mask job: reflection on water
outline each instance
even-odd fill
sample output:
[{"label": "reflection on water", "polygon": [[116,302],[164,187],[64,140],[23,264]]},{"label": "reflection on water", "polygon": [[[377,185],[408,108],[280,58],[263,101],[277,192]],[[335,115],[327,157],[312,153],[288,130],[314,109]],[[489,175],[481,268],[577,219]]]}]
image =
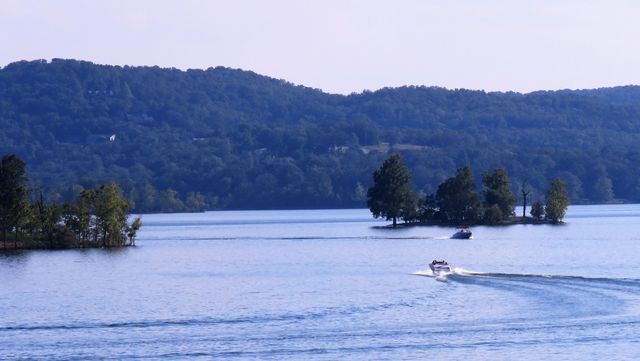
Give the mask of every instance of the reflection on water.
[{"label": "reflection on water", "polygon": [[26,266],[27,262],[29,261],[30,253],[29,251],[20,250],[0,249],[0,270],[5,268],[11,271],[6,273],[11,273],[15,272],[19,269]]},{"label": "reflection on water", "polygon": [[[640,352],[636,336],[640,330],[640,268],[636,260],[640,245],[638,232],[640,205],[570,207],[566,226],[475,227],[472,240],[451,240],[452,227],[415,227],[393,230],[375,227],[386,223],[372,220],[367,210],[324,210],[145,215],[137,247],[127,249],[0,252],[0,358],[46,359],[97,358],[184,358],[188,357],[282,359],[404,359],[408,358],[539,359],[552,357],[566,359],[632,358]],[[434,258],[450,260],[456,271],[436,281],[427,265]]]}]

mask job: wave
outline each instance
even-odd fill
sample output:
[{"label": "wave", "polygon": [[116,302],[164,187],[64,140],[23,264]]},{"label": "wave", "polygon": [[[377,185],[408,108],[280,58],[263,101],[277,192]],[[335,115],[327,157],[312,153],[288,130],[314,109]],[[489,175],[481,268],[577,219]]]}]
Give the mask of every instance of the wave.
[{"label": "wave", "polygon": [[193,319],[137,320],[139,321],[85,323],[55,324],[0,326],[0,332],[21,331],[45,331],[68,330],[101,329],[125,329],[148,328],[161,327],[159,328],[178,326],[176,327],[219,325],[248,324],[259,324],[285,322],[297,322],[302,321],[317,320],[330,317],[341,317],[401,307],[412,307],[415,303],[403,301],[392,303],[387,303],[367,305],[358,305],[347,307],[336,307],[324,309],[313,312],[275,314],[255,316],[248,316],[232,318],[219,318],[209,317]]}]

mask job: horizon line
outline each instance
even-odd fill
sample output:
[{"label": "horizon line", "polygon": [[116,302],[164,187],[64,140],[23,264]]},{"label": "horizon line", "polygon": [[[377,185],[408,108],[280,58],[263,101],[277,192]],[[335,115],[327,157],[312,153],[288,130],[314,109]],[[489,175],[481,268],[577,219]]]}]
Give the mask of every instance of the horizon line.
[{"label": "horizon line", "polygon": [[483,92],[489,94],[509,94],[526,95],[535,93],[554,92],[561,92],[565,91],[572,92],[632,87],[640,87],[640,84],[631,84],[603,86],[591,88],[570,88],[540,89],[528,91],[506,90],[495,90],[479,89],[460,87],[450,87],[439,85],[429,85],[407,84],[396,86],[385,86],[375,89],[363,89],[359,91],[353,91],[348,93],[332,92],[323,89],[301,84],[295,83],[286,79],[280,78],[265,74],[259,73],[253,70],[221,65],[210,66],[206,68],[184,68],[172,66],[151,65],[111,64],[82,59],[53,57],[48,59],[44,58],[34,59],[29,60],[25,59],[12,61],[4,65],[0,64],[0,71],[11,65],[23,62],[31,62],[44,61],[48,64],[58,61],[73,61],[89,63],[93,65],[102,66],[144,68],[157,68],[165,70],[177,70],[182,72],[195,71],[206,71],[213,69],[221,68],[251,73],[274,80],[283,81],[294,86],[316,90],[329,95],[339,95],[343,96],[358,95],[366,93],[372,93],[388,89],[398,89],[407,87],[424,88],[437,88],[449,91],[464,91]]}]

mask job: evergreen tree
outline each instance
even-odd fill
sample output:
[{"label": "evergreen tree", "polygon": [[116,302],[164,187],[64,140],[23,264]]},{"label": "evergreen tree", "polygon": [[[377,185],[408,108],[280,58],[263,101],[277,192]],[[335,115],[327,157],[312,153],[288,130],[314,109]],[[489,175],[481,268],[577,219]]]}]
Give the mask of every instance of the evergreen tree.
[{"label": "evergreen tree", "polygon": [[551,221],[556,223],[562,221],[569,203],[569,199],[566,191],[564,182],[556,177],[551,183],[549,189],[546,194],[546,203],[545,210],[546,218]]},{"label": "evergreen tree", "polygon": [[436,194],[436,198],[440,213],[444,220],[448,221],[465,222],[474,222],[480,219],[483,214],[483,208],[476,190],[472,171],[470,166],[466,166],[458,170],[456,176],[449,178],[439,185]]},{"label": "evergreen tree", "polygon": [[380,168],[373,173],[374,185],[368,189],[367,196],[367,204],[372,213],[375,218],[383,217],[389,220],[393,220],[393,226],[396,226],[398,218],[409,213],[411,207],[415,207],[416,203],[415,196],[410,187],[410,174],[408,169],[403,163],[399,154],[394,154],[385,160]]},{"label": "evergreen tree", "polygon": [[[485,208],[490,209],[494,204],[501,210],[500,215],[501,219],[504,219],[514,215],[514,206],[516,202],[516,198],[510,188],[510,182],[506,170],[502,168],[494,170],[492,175],[485,171],[482,176],[482,180],[485,187],[484,195],[485,197]],[[496,217],[497,213],[493,212],[491,217]]]},{"label": "evergreen tree", "polygon": [[27,199],[28,191],[26,185],[27,180],[26,173],[26,164],[15,155],[5,155],[0,162],[0,229],[3,245],[6,246],[7,238],[7,234],[12,231],[15,231],[14,242],[14,247],[17,247],[18,233],[22,225],[26,224],[29,216],[29,204]]}]

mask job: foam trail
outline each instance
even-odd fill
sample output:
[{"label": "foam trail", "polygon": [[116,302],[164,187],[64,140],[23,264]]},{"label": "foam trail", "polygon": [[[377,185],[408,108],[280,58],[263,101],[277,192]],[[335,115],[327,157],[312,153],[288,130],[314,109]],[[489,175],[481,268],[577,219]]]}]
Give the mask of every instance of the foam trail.
[{"label": "foam trail", "polygon": [[455,271],[443,273],[436,274],[432,272],[429,268],[425,270],[420,270],[413,273],[411,274],[414,275],[433,278],[437,281],[446,282],[448,281],[448,276],[454,274]]},{"label": "foam trail", "polygon": [[465,269],[461,267],[455,267],[451,273],[462,276],[477,276],[481,277],[504,278],[542,278],[565,279],[569,279],[592,280],[596,281],[605,280],[610,280],[607,278],[592,278],[579,276],[561,275],[544,274],[522,273],[491,272],[481,272]]},{"label": "foam trail", "polygon": [[435,274],[429,269],[424,269],[426,270],[421,270],[413,272],[412,275],[422,276],[427,277],[435,277]]},{"label": "foam trail", "polygon": [[411,274],[414,275],[434,278],[437,280],[447,280],[447,276],[479,277],[513,279],[532,279],[536,278],[541,279],[581,280],[584,281],[616,281],[628,283],[640,281],[640,280],[636,280],[622,279],[618,280],[606,278],[592,278],[579,276],[557,275],[542,274],[522,273],[511,273],[489,272],[481,272],[470,270],[460,267],[453,267],[451,272],[436,274],[429,269],[415,271]]},{"label": "foam trail", "polygon": [[465,269],[461,267],[454,267],[452,273],[454,273],[460,275],[470,275],[468,276],[475,275],[483,275],[486,273],[478,272],[474,271]]},{"label": "foam trail", "polygon": [[550,274],[518,273],[494,272],[480,272],[469,270],[459,267],[455,267],[452,272],[446,275],[456,277],[472,277],[508,280],[514,280],[530,282],[536,281],[541,282],[555,281],[589,283],[595,283],[601,286],[605,284],[619,286],[640,288],[640,279],[630,278],[587,277],[583,276],[568,275]]}]

